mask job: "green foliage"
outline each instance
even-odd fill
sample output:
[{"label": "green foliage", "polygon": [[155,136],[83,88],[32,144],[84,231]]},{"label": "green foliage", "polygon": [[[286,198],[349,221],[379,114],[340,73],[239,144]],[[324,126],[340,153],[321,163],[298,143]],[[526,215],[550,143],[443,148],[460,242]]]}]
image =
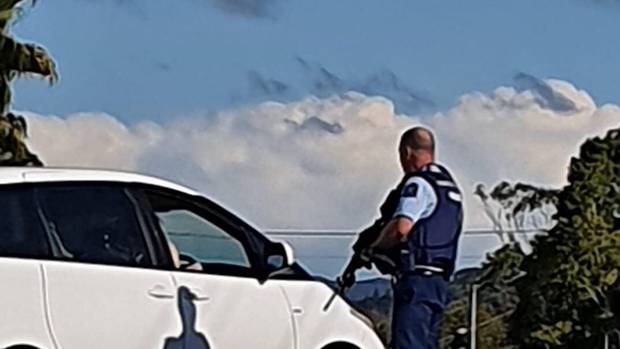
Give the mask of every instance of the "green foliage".
[{"label": "green foliage", "polygon": [[454,300],[448,307],[445,314],[442,331],[444,340],[443,344],[445,348],[450,338],[459,327],[469,328],[470,294],[471,285],[475,283],[481,286],[478,293],[478,310],[477,314],[478,322],[478,348],[511,348],[511,343],[509,335],[509,317],[516,309],[518,302],[516,287],[510,282],[520,276],[520,266],[525,255],[516,244],[508,244],[489,255],[481,270],[464,271],[457,273],[450,287]]},{"label": "green foliage", "polygon": [[532,333],[532,337],[540,341],[557,346],[562,344],[560,338],[569,334],[573,331],[572,322],[568,321],[561,321],[553,325],[541,325],[541,329],[536,331]]},{"label": "green foliage", "polygon": [[0,114],[0,165],[9,166],[41,166],[43,165],[37,156],[31,153],[26,146],[24,141],[27,134],[27,127],[25,118],[9,113],[5,116]]},{"label": "green foliage", "polygon": [[523,348],[581,348],[599,343],[606,332],[613,328],[618,328],[620,315],[612,306],[617,303],[618,272],[620,262],[620,128],[608,132],[607,137],[588,140],[581,148],[579,158],[572,159],[568,178],[569,184],[559,193],[556,218],[557,224],[547,235],[538,237],[533,244],[533,253],[525,258],[522,268],[528,275],[518,283],[518,293],[521,301],[513,319],[513,328]]},{"label": "green foliage", "polygon": [[12,98],[10,84],[17,77],[25,74],[43,77],[51,83],[55,82],[58,76],[54,62],[45,50],[37,45],[19,42],[13,39],[9,32],[10,25],[16,16],[23,12],[24,6],[29,3],[35,3],[21,0],[0,0],[0,165],[8,166],[41,165],[40,161],[28,150],[24,140],[26,136],[26,125],[23,118],[12,116],[8,111]]},{"label": "green foliage", "polygon": [[[504,343],[508,334],[508,327],[501,317],[493,315],[495,311],[489,304],[484,302],[479,305],[477,314],[478,320],[478,336],[477,348],[482,349],[499,349],[505,347]],[[440,344],[442,348],[449,348],[450,339],[456,332],[458,328],[469,328],[469,299],[460,299],[454,301],[448,305],[445,314],[442,329],[442,340]]]},{"label": "green foliage", "polygon": [[525,255],[518,244],[507,244],[493,253],[487,256],[487,261],[484,262],[482,271],[477,283],[490,285],[488,287],[493,288],[506,289],[504,288],[513,287],[510,282],[520,276],[522,272],[521,268]]}]

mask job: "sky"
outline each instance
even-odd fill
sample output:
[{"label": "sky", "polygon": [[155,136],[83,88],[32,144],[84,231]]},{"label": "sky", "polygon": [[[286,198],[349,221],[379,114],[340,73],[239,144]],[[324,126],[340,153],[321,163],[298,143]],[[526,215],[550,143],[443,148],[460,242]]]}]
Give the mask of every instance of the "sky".
[{"label": "sky", "polygon": [[[620,124],[620,90],[615,86],[620,68],[620,46],[612,44],[620,27],[620,7],[610,1],[566,0],[500,2],[476,0],[467,1],[273,0],[179,0],[173,2],[160,0],[40,0],[14,27],[17,37],[43,44],[58,62],[61,79],[53,88],[31,78],[16,83],[14,108],[25,113],[31,126],[29,143],[47,165],[101,167],[142,172],[164,177],[200,190],[263,229],[358,229],[376,218],[378,204],[400,177],[396,149],[399,135],[410,126],[425,125],[437,133],[439,159],[453,170],[466,195],[466,229],[485,229],[491,226],[472,190],[478,182],[490,187],[503,179],[525,181],[552,188],[564,185],[567,165],[581,142]],[[316,257],[336,255],[350,243],[307,239],[294,242],[313,269],[332,276],[345,261]],[[498,242],[492,238],[485,242],[465,240],[461,255],[482,257]]]},{"label": "sky", "polygon": [[[177,117],[253,104],[265,100],[291,101],[312,93],[325,96],[352,88],[383,93],[389,87],[371,83],[379,78],[387,86],[392,72],[405,90],[421,99],[418,103],[408,102],[407,93],[400,91],[398,107],[407,112],[415,111],[416,103],[420,109],[440,110],[453,105],[461,95],[474,91],[489,92],[501,85],[513,84],[513,77],[521,71],[540,78],[556,78],[566,80],[588,90],[600,104],[620,100],[620,93],[615,84],[620,68],[617,63],[620,47],[614,44],[613,34],[620,30],[620,6],[602,1],[576,0],[526,0],[502,2],[488,0],[426,2],[403,0],[384,1],[366,0],[182,0],[172,2],[161,0],[43,0],[14,28],[20,37],[42,43],[58,59],[62,80],[52,91],[33,81],[20,82],[15,107],[59,115],[87,111],[102,111],[130,123],[144,119],[169,120]],[[323,69],[342,81],[334,86],[320,73]]]}]

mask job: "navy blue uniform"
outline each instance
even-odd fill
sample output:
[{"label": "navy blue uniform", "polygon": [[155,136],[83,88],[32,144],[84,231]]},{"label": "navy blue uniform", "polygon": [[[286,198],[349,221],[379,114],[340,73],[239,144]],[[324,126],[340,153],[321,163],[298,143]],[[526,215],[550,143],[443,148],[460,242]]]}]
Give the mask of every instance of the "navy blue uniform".
[{"label": "navy blue uniform", "polygon": [[430,164],[420,171],[408,175],[402,188],[399,204],[393,218],[403,217],[414,221],[414,227],[407,240],[399,248],[396,277],[393,288],[394,300],[392,326],[392,349],[437,349],[440,322],[448,299],[448,281],[454,270],[459,237],[462,229],[463,212],[461,193],[449,172],[442,165]]}]

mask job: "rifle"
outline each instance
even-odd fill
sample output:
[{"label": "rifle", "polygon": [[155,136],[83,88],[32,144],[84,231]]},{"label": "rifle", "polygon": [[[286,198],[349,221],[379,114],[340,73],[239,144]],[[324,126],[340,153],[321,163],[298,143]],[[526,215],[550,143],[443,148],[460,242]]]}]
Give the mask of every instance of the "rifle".
[{"label": "rifle", "polygon": [[353,247],[354,253],[341,274],[336,281],[336,289],[334,293],[323,308],[324,312],[328,310],[331,304],[337,295],[344,296],[345,292],[355,284],[356,280],[355,274],[358,269],[364,268],[371,269],[373,264],[382,274],[390,274],[394,273],[395,267],[394,257],[390,254],[368,250],[368,246],[373,243],[377,239],[383,228],[383,224],[378,220],[371,226],[367,228],[359,234],[358,240],[354,243]]},{"label": "rifle", "polygon": [[400,199],[400,193],[406,178],[398,185],[398,187],[390,192],[380,207],[381,217],[370,226],[365,229],[358,234],[358,238],[352,247],[354,253],[350,260],[344,269],[340,277],[337,278],[337,285],[334,293],[323,308],[324,312],[328,310],[337,295],[343,296],[347,289],[353,286],[356,280],[355,276],[355,272],[363,267],[370,269],[374,265],[383,274],[393,274],[395,271],[395,265],[398,255],[398,251],[368,251],[369,246],[378,239],[381,232],[385,226],[392,218]]},{"label": "rifle", "polygon": [[395,260],[392,254],[373,253],[371,250],[369,253],[355,253],[347,264],[340,277],[337,278],[336,283],[336,289],[325,305],[322,311],[327,311],[336,297],[337,295],[344,296],[345,292],[355,284],[356,280],[355,272],[363,267],[370,269],[373,264],[383,274],[394,274],[396,270],[396,265]]},{"label": "rifle", "polygon": [[362,257],[355,253],[345,268],[341,276],[336,279],[336,289],[323,308],[323,311],[327,311],[335,299],[337,295],[343,296],[348,289],[354,284],[356,280],[355,273],[364,263]]},{"label": "rifle", "polygon": [[337,295],[344,296],[344,293],[356,282],[355,272],[359,269],[363,267],[370,269],[372,265],[370,260],[366,254],[364,254],[364,250],[377,239],[381,231],[382,227],[378,219],[373,225],[365,229],[358,235],[358,239],[354,244],[352,248],[354,253],[341,274],[336,280],[336,289],[322,310],[327,311],[336,297]]}]

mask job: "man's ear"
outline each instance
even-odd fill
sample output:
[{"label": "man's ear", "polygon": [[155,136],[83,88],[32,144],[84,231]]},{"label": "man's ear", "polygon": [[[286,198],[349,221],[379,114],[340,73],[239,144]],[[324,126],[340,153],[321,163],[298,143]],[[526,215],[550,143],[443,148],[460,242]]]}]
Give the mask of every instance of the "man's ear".
[{"label": "man's ear", "polygon": [[407,160],[411,159],[414,153],[414,150],[408,146],[404,146],[406,157]]}]

